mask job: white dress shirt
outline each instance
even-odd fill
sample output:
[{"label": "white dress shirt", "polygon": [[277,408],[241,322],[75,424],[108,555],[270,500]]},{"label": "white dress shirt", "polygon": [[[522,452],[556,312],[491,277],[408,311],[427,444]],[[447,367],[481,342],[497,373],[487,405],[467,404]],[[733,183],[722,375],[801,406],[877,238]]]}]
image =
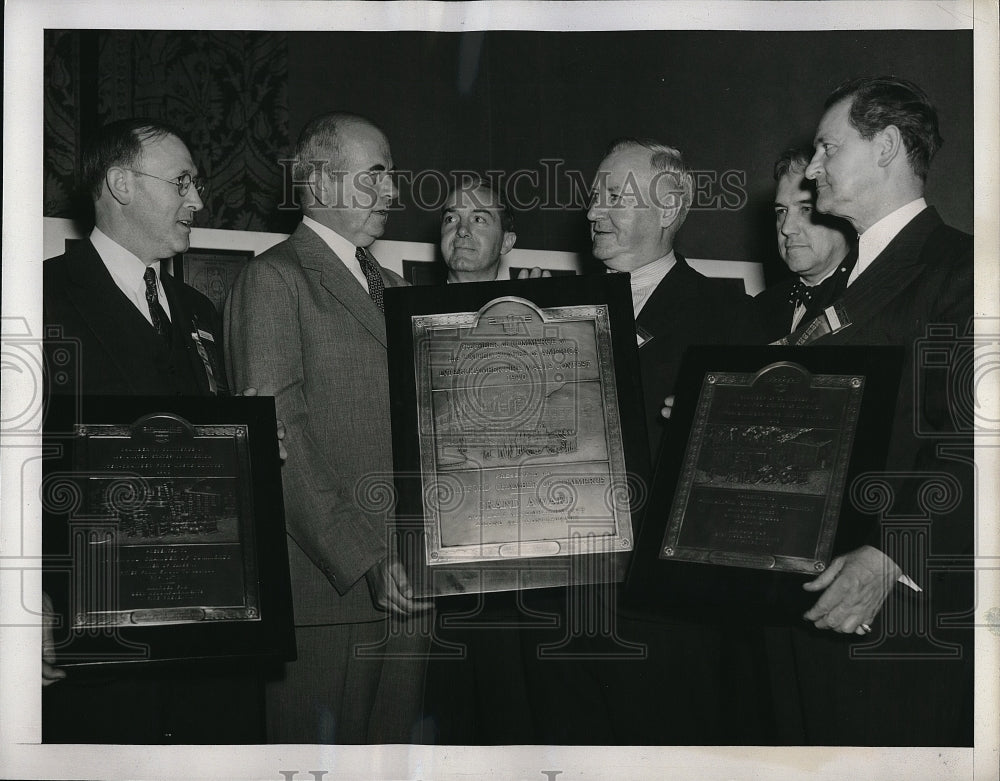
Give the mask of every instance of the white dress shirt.
[{"label": "white dress shirt", "polygon": [[[90,235],[90,241],[98,253],[116,285],[152,325],[152,319],[146,297],[146,284],[144,278],[147,264],[95,227]],[[158,300],[168,318],[170,317],[170,307],[160,277],[160,260],[149,265],[155,271]]]},{"label": "white dress shirt", "polygon": [[927,207],[925,199],[921,197],[903,206],[881,219],[859,236],[858,260],[848,280],[848,286],[854,283],[873,261],[888,245],[905,226]]},{"label": "white dress shirt", "polygon": [[634,315],[636,319],[654,290],[676,263],[676,259],[673,249],[668,254],[652,262],[631,271],[631,287]]},{"label": "white dress shirt", "polygon": [[353,244],[335,231],[309,217],[304,215],[302,221],[304,225],[314,231],[343,263],[367,293],[370,293],[368,283],[360,264],[356,256],[357,246]]}]

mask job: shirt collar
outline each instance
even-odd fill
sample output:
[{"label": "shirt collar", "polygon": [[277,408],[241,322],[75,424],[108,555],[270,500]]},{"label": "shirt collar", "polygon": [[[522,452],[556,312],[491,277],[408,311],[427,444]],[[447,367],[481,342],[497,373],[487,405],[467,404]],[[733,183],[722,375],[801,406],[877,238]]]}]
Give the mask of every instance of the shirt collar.
[{"label": "shirt collar", "polygon": [[346,266],[355,263],[357,246],[332,229],[324,225],[307,215],[303,215],[302,222],[320,237],[324,242],[341,260]]},{"label": "shirt collar", "polygon": [[632,288],[648,288],[657,286],[676,263],[675,252],[672,250],[662,257],[652,262],[630,271]]},{"label": "shirt collar", "polygon": [[160,276],[160,261],[158,260],[150,264],[145,263],[132,253],[109,237],[95,226],[90,235],[90,241],[113,277],[131,288],[144,291],[145,287],[143,276],[147,267],[152,267],[158,279]]},{"label": "shirt collar", "polygon": [[901,207],[887,215],[866,230],[860,235],[858,249],[858,261],[852,273],[848,284],[852,283],[888,245],[905,226],[927,207],[925,199],[921,197]]}]

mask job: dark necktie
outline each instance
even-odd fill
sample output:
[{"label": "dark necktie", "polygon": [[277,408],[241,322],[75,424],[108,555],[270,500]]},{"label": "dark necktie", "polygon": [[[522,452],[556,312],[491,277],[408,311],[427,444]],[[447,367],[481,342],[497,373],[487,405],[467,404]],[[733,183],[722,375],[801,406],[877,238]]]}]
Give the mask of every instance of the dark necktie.
[{"label": "dark necktie", "polygon": [[380,310],[384,312],[384,284],[376,263],[365,248],[358,247],[356,251],[356,257],[359,263],[368,283],[369,295]]},{"label": "dark necktie", "polygon": [[159,301],[156,283],[156,275],[152,267],[148,267],[144,273],[144,279],[146,287],[146,298],[151,318],[152,324],[158,335],[168,341],[170,340],[170,321]]}]

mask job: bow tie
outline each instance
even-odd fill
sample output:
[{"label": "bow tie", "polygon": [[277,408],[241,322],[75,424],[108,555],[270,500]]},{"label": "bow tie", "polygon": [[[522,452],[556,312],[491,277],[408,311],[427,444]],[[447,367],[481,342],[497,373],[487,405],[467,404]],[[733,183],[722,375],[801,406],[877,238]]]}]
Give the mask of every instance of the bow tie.
[{"label": "bow tie", "polygon": [[818,286],[807,286],[800,278],[796,278],[789,294],[789,302],[797,308],[800,304],[807,307],[813,301],[814,295],[830,280],[826,280]]}]

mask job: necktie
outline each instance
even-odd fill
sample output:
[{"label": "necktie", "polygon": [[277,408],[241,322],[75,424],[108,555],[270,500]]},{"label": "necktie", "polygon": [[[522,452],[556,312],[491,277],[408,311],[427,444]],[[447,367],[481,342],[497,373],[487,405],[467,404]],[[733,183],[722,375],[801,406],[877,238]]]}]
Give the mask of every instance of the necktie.
[{"label": "necktie", "polygon": [[365,248],[358,247],[356,251],[356,257],[359,263],[368,283],[369,294],[373,301],[384,314],[384,284],[376,263]]},{"label": "necktie", "polygon": [[146,287],[146,298],[153,326],[159,336],[170,341],[170,321],[162,307],[159,301],[156,283],[156,276],[154,270],[148,266],[143,276]]}]

